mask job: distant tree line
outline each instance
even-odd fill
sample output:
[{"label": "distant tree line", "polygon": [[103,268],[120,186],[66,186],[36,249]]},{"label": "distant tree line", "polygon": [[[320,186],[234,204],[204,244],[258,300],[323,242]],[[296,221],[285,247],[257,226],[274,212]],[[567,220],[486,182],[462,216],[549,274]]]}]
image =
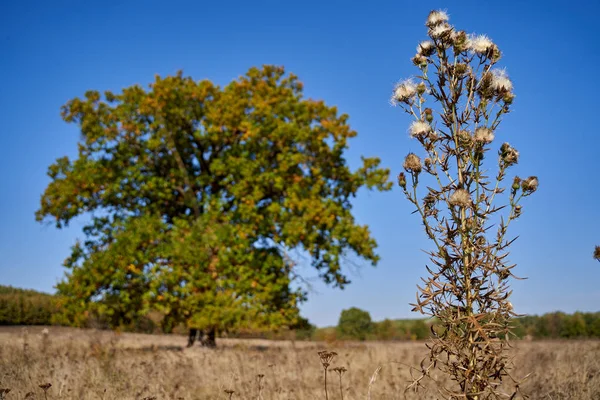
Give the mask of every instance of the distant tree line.
[{"label": "distant tree line", "polygon": [[[437,325],[434,319],[396,320],[386,319],[379,322],[373,322],[368,312],[355,308],[342,311],[337,327],[317,328],[310,338],[317,340],[333,341],[338,340],[420,340],[427,339],[431,333],[431,327]],[[577,312],[573,314],[568,314],[561,312],[554,312],[539,316],[535,315],[516,318],[512,320],[513,332],[518,338],[545,339],[576,338],[600,338],[600,312],[591,313]]]},{"label": "distant tree line", "polygon": [[0,285],[0,325],[51,325],[61,321],[56,317],[59,313],[59,308],[56,297],[51,295],[31,290],[26,290]]},{"label": "distant tree line", "polygon": [[[370,314],[366,311],[354,307],[343,311],[336,327],[317,328],[304,318],[300,319],[293,330],[256,332],[252,331],[243,331],[227,335],[231,337],[309,340],[325,341],[348,340],[423,340],[429,337],[434,320],[415,319],[372,321]],[[61,297],[41,292],[0,285],[0,325],[72,325],[62,311]],[[514,333],[518,338],[546,339],[571,338],[600,338],[600,312],[591,313],[577,312],[571,315],[559,311],[538,316],[532,315],[513,319]],[[148,333],[162,333],[159,315],[150,314],[130,326],[124,327],[125,331]],[[89,314],[87,318],[87,326],[97,328],[109,328],[109,324],[100,317]],[[185,333],[185,327],[181,326],[176,332]]]}]

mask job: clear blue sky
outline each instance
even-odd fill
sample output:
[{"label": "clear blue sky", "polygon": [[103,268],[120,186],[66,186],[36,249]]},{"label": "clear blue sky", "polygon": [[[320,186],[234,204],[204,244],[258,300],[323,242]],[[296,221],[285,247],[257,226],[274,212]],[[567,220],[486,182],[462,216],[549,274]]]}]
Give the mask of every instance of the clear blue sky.
[{"label": "clear blue sky", "polygon": [[[557,310],[600,311],[600,264],[591,257],[594,245],[600,243],[600,132],[592,117],[598,114],[600,86],[597,71],[600,60],[600,36],[597,31],[599,2],[496,2],[479,1],[443,2],[358,2],[342,1],[252,2],[54,1],[0,1],[0,170],[2,174],[0,202],[0,283],[50,291],[63,274],[61,265],[76,237],[81,236],[82,220],[63,231],[36,223],[33,216],[47,182],[46,169],[57,157],[76,154],[77,130],[60,120],[59,106],[88,89],[117,90],[135,83],[148,84],[156,74],[166,75],[181,70],[198,80],[208,78],[222,85],[244,73],[251,66],[266,64],[284,65],[304,82],[307,96],[322,99],[350,115],[350,124],[360,135],[350,143],[349,161],[356,167],[360,154],[379,156],[395,175],[400,170],[404,155],[418,146],[407,137],[408,116],[387,104],[393,83],[416,72],[410,61],[418,41],[425,38],[424,20],[430,8],[446,8],[454,25],[469,32],[486,33],[504,50],[503,62],[515,84],[516,102],[496,136],[520,149],[522,159],[513,173],[540,176],[540,190],[524,204],[524,215],[512,227],[512,233],[519,236],[509,260],[518,263],[517,273],[530,279],[514,283],[513,303],[520,313],[542,313]],[[355,306],[368,310],[374,319],[414,317],[409,307],[428,258],[419,250],[430,246],[416,217],[398,189],[387,193],[361,193],[354,203],[358,220],[371,226],[383,260],[376,269],[367,266],[351,275],[353,282],[344,292],[317,284],[303,310],[305,316],[318,325],[335,324],[342,309]]]}]

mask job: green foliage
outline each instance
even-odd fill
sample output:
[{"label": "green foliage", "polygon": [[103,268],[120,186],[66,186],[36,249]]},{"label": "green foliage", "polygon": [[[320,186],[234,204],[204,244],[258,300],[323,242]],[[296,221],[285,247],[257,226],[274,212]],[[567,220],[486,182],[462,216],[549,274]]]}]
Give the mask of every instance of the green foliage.
[{"label": "green foliage", "polygon": [[587,313],[577,312],[571,315],[560,312],[555,312],[537,316],[529,316],[516,318],[512,321],[515,327],[513,333],[518,337],[523,338],[527,336],[538,339],[577,338],[600,338],[600,312],[592,313]]},{"label": "green foliage", "polygon": [[53,318],[58,314],[59,308],[57,302],[57,298],[51,295],[31,290],[27,290],[15,288],[8,286],[0,286],[0,325],[50,325],[54,323]]},{"label": "green foliage", "polygon": [[339,320],[337,327],[337,331],[339,338],[346,339],[365,340],[372,330],[373,326],[370,314],[368,312],[355,307],[342,311]]},{"label": "green foliage", "polygon": [[84,227],[85,240],[76,244],[65,262],[68,274],[58,287],[67,317],[79,327],[98,317],[112,327],[130,326],[156,309],[162,313],[162,330],[168,332],[182,322],[193,328],[227,330],[245,329],[258,330],[294,325],[298,319],[298,304],[305,299],[304,291],[290,289],[296,275],[293,261],[287,256],[292,249],[309,253],[311,263],[325,282],[343,288],[349,281],[341,269],[344,256],[353,254],[373,264],[377,264],[376,243],[366,227],[355,222],[350,201],[362,187],[389,191],[388,170],[380,168],[377,158],[363,158],[362,166],[353,172],[343,157],[349,140],[357,134],[347,125],[348,115],[339,115],[336,108],[302,97],[302,85],[294,75],[285,75],[283,68],[266,66],[261,69],[253,68],[244,76],[222,88],[206,80],[197,82],[180,74],[156,79],[147,91],[138,85],[126,88],[120,93],[90,91],[68,102],[61,111],[65,121],[79,126],[81,133],[78,156],[75,161],[63,156],[48,168],[51,181],[42,196],[37,221],[52,220],[60,229],[80,215],[91,215],[91,223]]}]

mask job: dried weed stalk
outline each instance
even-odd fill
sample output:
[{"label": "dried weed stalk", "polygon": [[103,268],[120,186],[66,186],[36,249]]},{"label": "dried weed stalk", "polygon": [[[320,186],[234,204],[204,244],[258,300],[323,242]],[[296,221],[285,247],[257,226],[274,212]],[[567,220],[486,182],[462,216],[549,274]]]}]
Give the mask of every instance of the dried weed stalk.
[{"label": "dried weed stalk", "polygon": [[448,15],[442,11],[431,11],[426,23],[430,40],[421,42],[412,61],[420,69],[421,75],[399,83],[394,90],[391,103],[402,108],[414,118],[409,129],[410,136],[418,141],[423,148],[423,157],[413,153],[407,155],[404,162],[405,172],[399,174],[398,183],[420,216],[427,235],[436,246],[428,253],[434,266],[426,267],[429,275],[419,289],[413,311],[435,317],[437,326],[428,345],[430,352],[419,370],[422,376],[415,379],[409,388],[418,389],[421,379],[437,368],[450,377],[454,385],[437,385],[444,398],[463,399],[514,398],[518,390],[518,383],[512,393],[503,393],[499,387],[502,380],[509,376],[510,362],[506,353],[511,318],[516,315],[509,300],[510,292],[508,284],[514,265],[507,265],[508,248],[513,241],[506,238],[508,226],[522,213],[521,199],[535,192],[538,187],[538,179],[534,176],[524,179],[515,176],[508,193],[504,193],[508,168],[518,163],[519,152],[506,142],[498,146],[497,164],[491,172],[484,161],[494,146],[499,124],[514,100],[513,85],[505,70],[495,67],[502,55],[499,49],[486,35],[470,35],[448,24]]},{"label": "dried weed stalk", "polygon": [[325,399],[328,400],[327,377],[327,373],[328,369],[331,364],[332,360],[337,356],[337,353],[332,351],[320,351],[318,353],[324,372],[324,383]]}]

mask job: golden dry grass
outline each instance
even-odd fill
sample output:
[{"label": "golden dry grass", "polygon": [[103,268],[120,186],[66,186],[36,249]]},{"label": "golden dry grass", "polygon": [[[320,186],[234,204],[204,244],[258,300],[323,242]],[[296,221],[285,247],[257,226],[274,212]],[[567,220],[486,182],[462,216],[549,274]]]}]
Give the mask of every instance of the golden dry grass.
[{"label": "golden dry grass", "polygon": [[[52,383],[47,393],[49,399],[229,399],[228,390],[233,390],[232,399],[324,399],[323,374],[317,352],[326,349],[339,353],[330,367],[342,366],[348,369],[343,378],[343,392],[345,400],[366,399],[371,377],[379,365],[383,366],[371,388],[371,399],[404,399],[404,388],[410,378],[408,368],[396,362],[417,366],[426,351],[423,343],[416,342],[331,344],[302,342],[272,342],[261,340],[220,340],[218,350],[207,350],[200,347],[184,348],[186,340],[183,336],[127,334],[51,327],[45,340],[40,327],[34,327],[24,336],[21,328],[0,328],[0,388],[11,388],[5,399],[24,399],[29,391],[36,395],[30,399],[45,399],[40,384]],[[533,373],[521,388],[534,399],[567,399],[600,400],[600,341],[515,342],[516,376]],[[341,398],[338,376],[332,371],[329,376],[329,400]],[[416,394],[407,392],[406,399],[429,399],[440,398],[431,384],[427,390]],[[263,374],[260,398],[257,379],[258,374]]]}]

